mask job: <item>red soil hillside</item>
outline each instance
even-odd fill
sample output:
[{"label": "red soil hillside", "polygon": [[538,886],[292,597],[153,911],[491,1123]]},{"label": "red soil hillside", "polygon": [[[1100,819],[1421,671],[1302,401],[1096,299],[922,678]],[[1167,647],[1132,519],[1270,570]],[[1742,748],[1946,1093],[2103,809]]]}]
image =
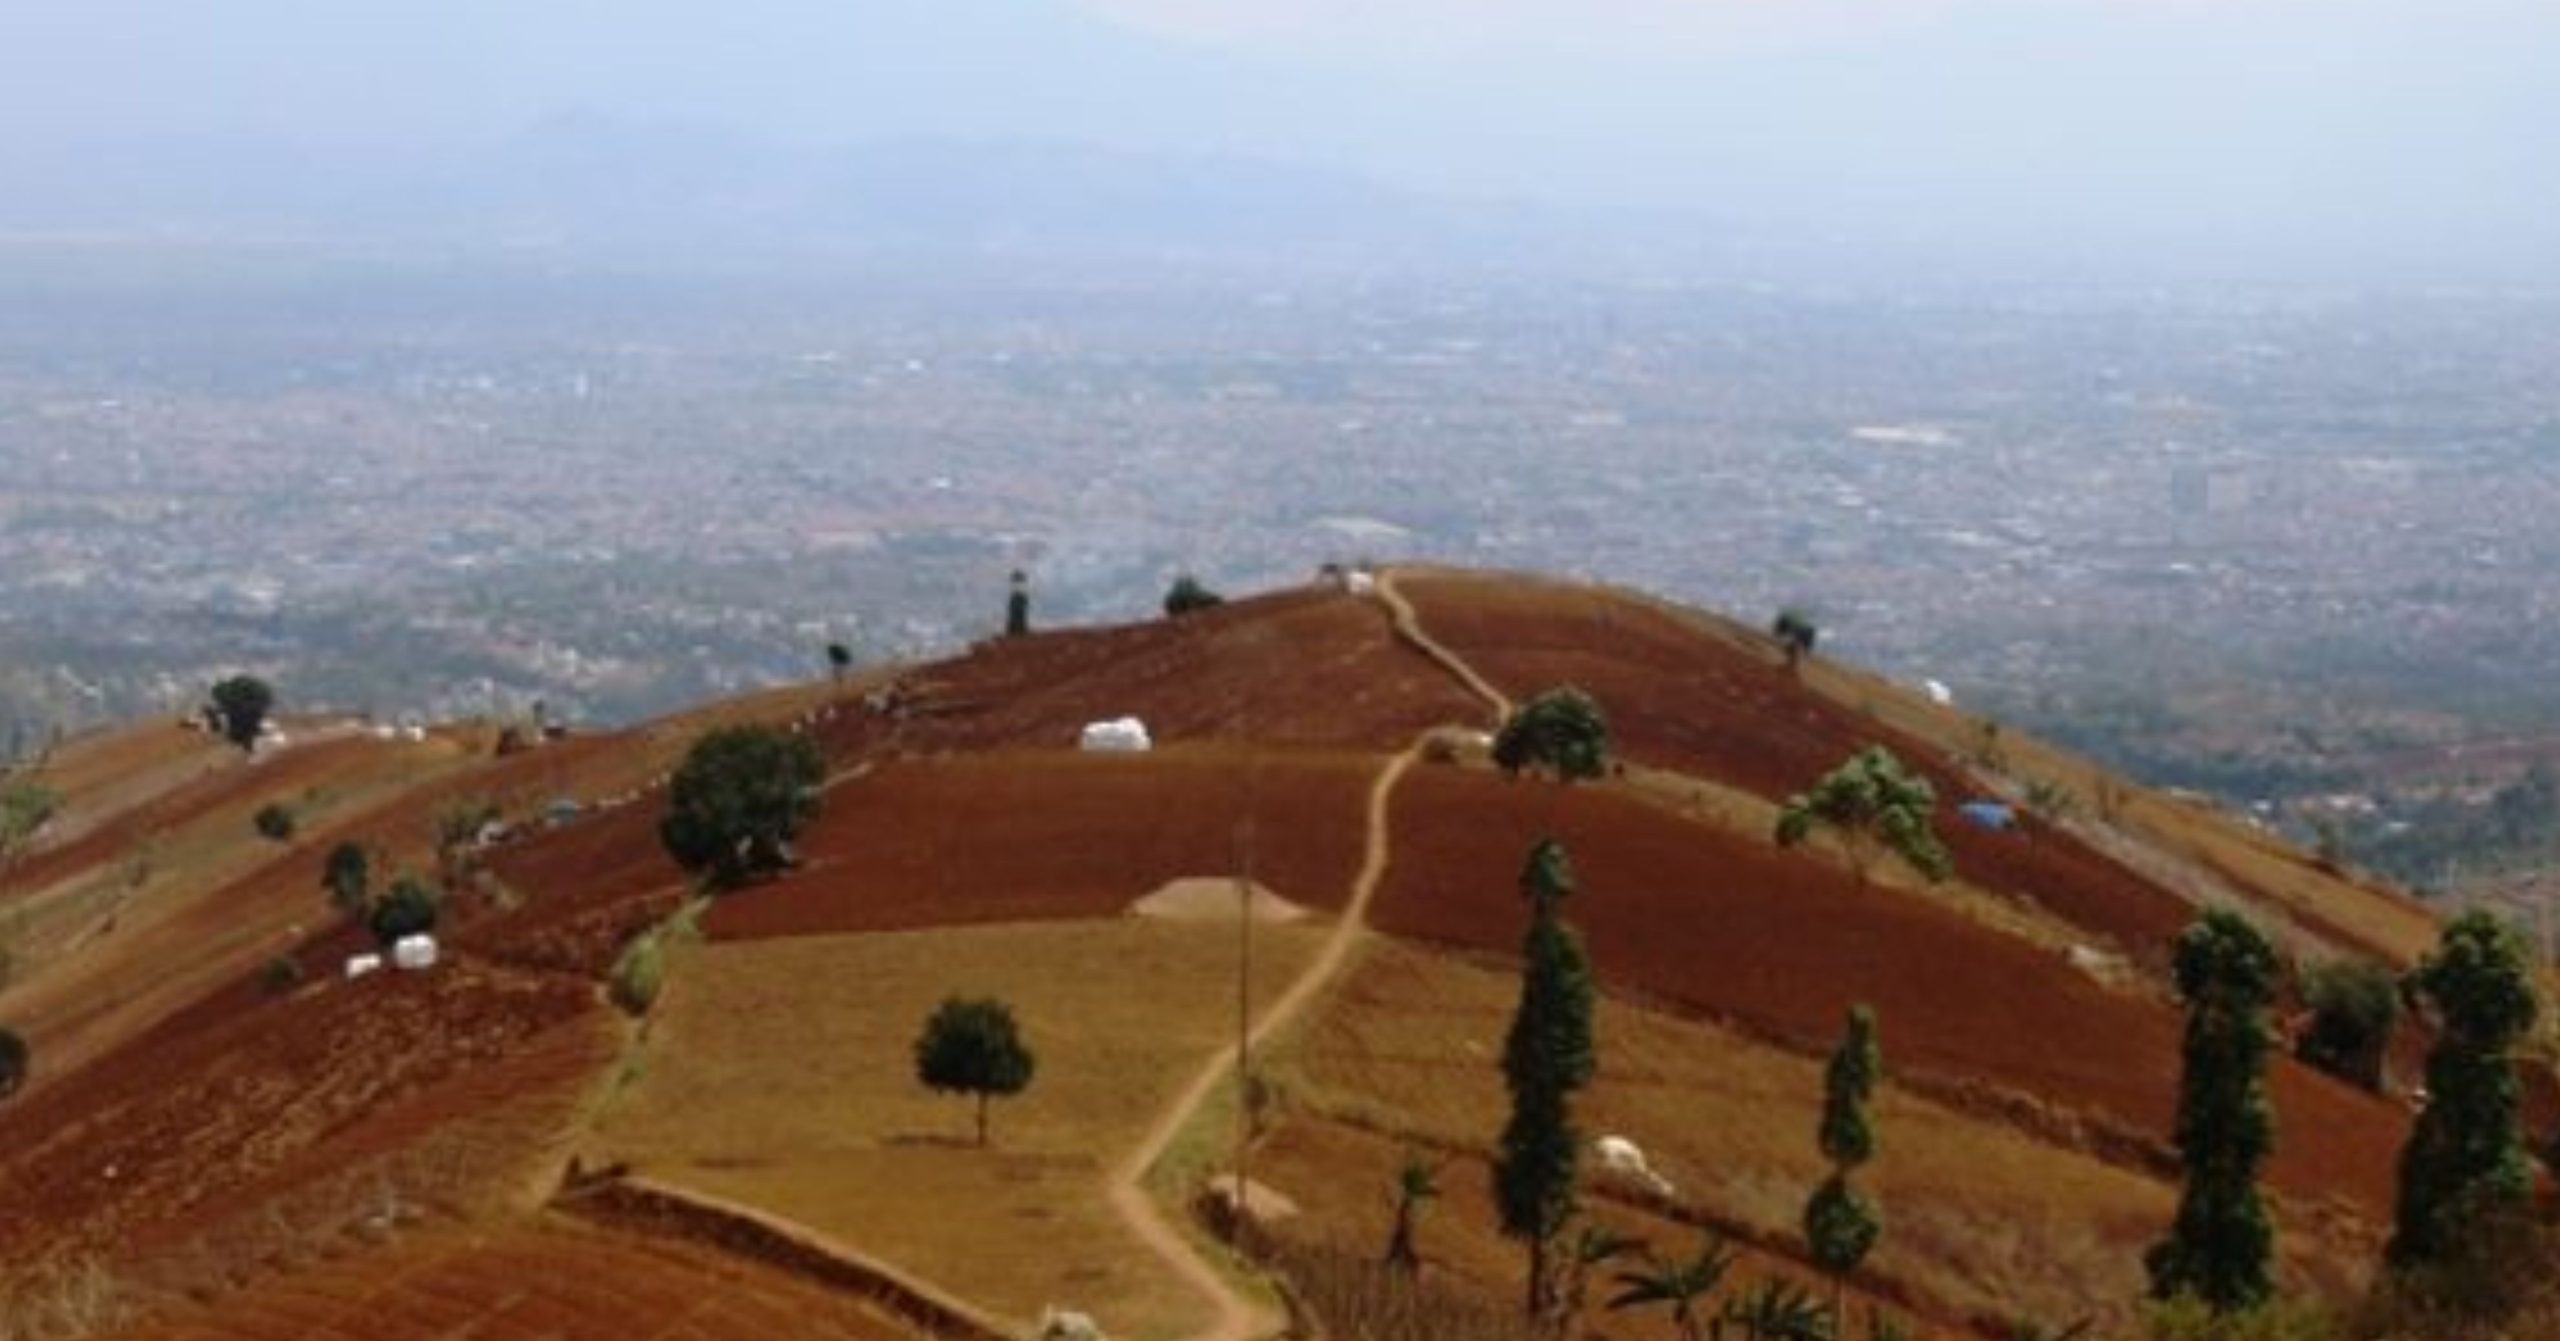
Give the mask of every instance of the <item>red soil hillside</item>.
[{"label": "red soil hillside", "polygon": [[[2021,1096],[2066,1122],[2076,1115],[2165,1148],[2176,1091],[2179,1016],[2157,996],[2108,990],[2055,954],[1966,920],[1921,896],[1881,887],[1859,890],[1840,869],[1777,850],[1762,840],[1692,823],[1608,789],[1565,789],[1449,769],[1419,771],[1408,780],[1394,810],[1399,852],[1372,920],[1387,931],[1508,954],[1526,927],[1516,877],[1530,834],[1552,831],[1569,846],[1580,885],[1570,916],[1583,928],[1602,978],[1813,1051],[1828,1046],[1849,1003],[1872,1003],[1891,1032],[1896,1069],[1907,1076]],[[2304,1196],[2344,1195],[2370,1216],[2388,1213],[2393,1163],[2406,1127],[2405,1110],[2284,1062],[2277,1069],[2276,1098],[2288,1124],[2272,1170],[2279,1185]]]},{"label": "red soil hillside", "polygon": [[[1984,1149],[2029,1149],[2107,1195],[2110,1244],[2141,1239],[2144,1208],[2164,1203],[2180,1022],[2159,963],[2199,903],[2231,898],[2318,943],[2404,960],[2425,942],[2425,911],[2327,879],[2266,842],[2127,788],[2123,813],[1982,832],[1941,814],[1960,880],[1937,889],[1894,877],[1863,887],[1824,849],[1778,850],[1767,809],[1869,743],[1886,743],[1954,801],[2020,787],[1973,756],[1973,722],[1867,675],[1822,663],[1792,673],[1757,632],[1628,594],[1541,581],[1415,570],[1391,578],[1420,629],[1398,632],[1386,599],[1310,587],[1170,620],[991,641],[947,661],[769,693],[499,757],[487,729],[443,731],[422,742],[310,738],[253,765],[170,728],[107,734],[55,757],[77,823],[0,884],[0,912],[38,920],[42,954],[0,996],[0,1018],[34,1040],[38,1082],[0,1107],[0,1288],[17,1262],[71,1256],[198,1302],[163,1315],[170,1336],[354,1335],[403,1310],[442,1319],[419,1334],[607,1335],[652,1320],[668,1335],[741,1335],[790,1312],[797,1288],[701,1244],[668,1249],[640,1226],[576,1227],[538,1209],[617,1097],[701,1068],[682,1029],[631,1026],[605,1004],[602,979],[626,942],[684,901],[688,883],[658,844],[663,778],[706,727],[749,720],[805,732],[827,756],[825,800],[792,872],[714,901],[701,926],[721,946],[667,951],[668,1001],[683,1001],[689,963],[818,947],[752,941],[911,932],[994,923],[1031,945],[1067,920],[1115,918],[1167,881],[1239,873],[1318,913],[1296,927],[1308,969],[1274,1000],[1318,1004],[1324,1031],[1256,1040],[1283,1072],[1293,1038],[1357,1036],[1364,996],[1336,990],[1374,934],[1407,940],[1395,953],[1508,968],[1524,922],[1513,880],[1531,838],[1552,831],[1569,845],[1583,890],[1571,905],[1616,1010],[1723,1031],[1771,1057],[1753,1112],[1789,1103],[1775,1076],[1809,1075],[1851,1001],[1879,1008],[1895,1083],[1943,1129],[1980,1122]],[[2386,1216],[2405,1109],[2282,1062],[2272,1078],[2281,1131],[2271,1178],[2301,1279],[2351,1280]],[[327,915],[317,880],[329,845],[352,840],[423,872],[437,815],[487,802],[514,827],[448,895],[436,970],[338,982],[334,967],[362,938]],[[1487,720],[1472,674],[1514,699],[1569,682],[1600,699],[1629,773],[1573,788],[1502,777],[1455,735]],[[1169,1213],[1212,1140],[1188,1094],[1222,1093],[1219,1054],[1176,1049],[1125,1078],[1172,1109],[1118,1114],[1147,1144],[1075,1155],[1094,1180],[1132,1161]],[[2004,1281],[2118,1281],[2056,1256],[2031,1273],[1958,1262],[1965,1236],[1943,1217],[1936,1256],[1897,1246],[1913,1297],[1993,1298]],[[1129,756],[1078,751],[1082,723],[1126,714],[1147,721],[1158,748]],[[790,1053],[813,1028],[735,1065],[728,1089],[791,1093]],[[1274,1143],[1295,1180],[1320,1183],[1339,1145],[1301,1135]],[[576,1270],[631,1271],[639,1313],[559,1281]],[[1036,1254],[1039,1237],[987,1207],[952,1205],[960,1233],[1008,1234]],[[830,998],[781,974],[759,1013],[784,1022]],[[259,989],[259,964],[289,949],[317,980],[279,997]],[[255,837],[248,816],[278,799],[306,821],[290,845]],[[1059,1079],[1083,1038],[1073,1011],[1039,1023]],[[1034,998],[1065,972],[1029,951],[1003,960]],[[2094,785],[2084,763],[2014,740],[2039,773]],[[1328,1122],[1383,1112],[1340,1088],[1330,1079]],[[1752,1210],[1762,1252],[1786,1254],[1792,1229]],[[379,1244],[362,1229],[370,1205],[403,1222]],[[1181,1246],[1131,1212],[1132,1243]],[[1125,1188],[1077,1185],[1112,1216]],[[1710,1221],[1746,1210],[1702,1201],[1679,1212]],[[521,1305],[486,1298],[519,1271]],[[1480,1156],[1457,1123],[1435,1139]],[[764,1151],[782,1168],[825,1151]],[[836,1334],[874,1336],[856,1309]],[[1489,1067],[1473,1050],[1433,1064]]]},{"label": "red soil hillside", "polygon": [[[0,1197],[13,1211],[0,1221],[0,1261],[30,1262],[52,1254],[94,1258],[137,1273],[168,1267],[167,1253],[300,1185],[319,1183],[367,1158],[418,1153],[444,1122],[465,1122],[522,1094],[573,1092],[609,1053],[562,1032],[603,1022],[593,992],[579,983],[487,974],[457,964],[448,971],[320,983],[284,999],[213,997],[90,1067],[0,1110]],[[457,1172],[436,1189],[410,1188],[410,1196],[464,1194]],[[474,1142],[493,1160],[521,1133]],[[460,1151],[456,1169],[480,1167]]]},{"label": "red soil hillside", "polygon": [[[1535,579],[1428,570],[1398,581],[1431,633],[1514,698],[1557,684],[1578,684],[1605,705],[1619,749],[1631,760],[1715,779],[1776,801],[1801,790],[1860,746],[1881,743],[1928,777],[1945,801],[1999,795],[2008,782],[1983,778],[1968,758],[1978,747],[1980,723],[1875,676],[1823,665],[1791,673],[1774,641],[1728,621],[1623,592]],[[2102,941],[2149,960],[2195,913],[2195,899],[2149,878],[2021,807],[2017,830],[2002,835],[1950,822],[1939,826],[1967,880],[2032,900]],[[2304,920],[2334,944],[2405,963],[2405,939],[2370,935],[2360,928],[2373,917],[2427,921],[2403,899],[2329,878],[2318,898],[2343,906],[2333,916],[2224,856],[2216,872],[2275,921]],[[2012,736],[2003,747],[2052,760],[2059,752]],[[2256,837],[2232,834],[2213,850],[2255,849]],[[2085,762],[2071,761],[2074,779],[2097,774]],[[2360,906],[2378,901],[2398,906],[2368,914]]]},{"label": "red soil hillside", "polygon": [[1230,873],[1239,867],[1238,824],[1249,812],[1254,822],[1253,876],[1259,884],[1296,903],[1338,906],[1359,863],[1360,806],[1377,757],[1293,751],[1252,752],[1229,747],[1168,751],[1149,757],[1015,753],[900,761],[841,788],[805,846],[806,865],[782,880],[720,901],[704,926],[721,939],[996,921],[1115,916],[1140,897],[1174,879]]},{"label": "red soil hillside", "polygon": [[1172,620],[989,641],[958,660],[917,668],[898,678],[903,707],[893,715],[846,713],[821,729],[821,740],[839,757],[1015,747],[1072,747],[1082,723],[1127,715],[1142,717],[1159,745],[1224,738],[1272,744],[1395,750],[1424,728],[1481,715],[1465,692],[1392,637],[1381,605],[1325,587],[1248,598]]}]

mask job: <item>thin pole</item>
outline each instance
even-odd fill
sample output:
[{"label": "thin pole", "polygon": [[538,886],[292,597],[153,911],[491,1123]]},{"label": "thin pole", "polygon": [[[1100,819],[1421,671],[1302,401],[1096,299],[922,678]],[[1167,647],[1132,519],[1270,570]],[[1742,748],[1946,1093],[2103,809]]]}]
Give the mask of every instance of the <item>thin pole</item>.
[{"label": "thin pole", "polygon": [[[1234,1182],[1229,1233],[1231,1246],[1241,1246],[1247,1209],[1246,1168],[1254,1123],[1250,1061],[1251,1014],[1251,955],[1253,912],[1253,868],[1255,829],[1254,818],[1249,807],[1235,830],[1239,853],[1237,885],[1239,898],[1239,943],[1236,1060],[1238,1125],[1236,1150],[1233,1161]],[[1252,795],[1248,778],[1248,800]]]}]

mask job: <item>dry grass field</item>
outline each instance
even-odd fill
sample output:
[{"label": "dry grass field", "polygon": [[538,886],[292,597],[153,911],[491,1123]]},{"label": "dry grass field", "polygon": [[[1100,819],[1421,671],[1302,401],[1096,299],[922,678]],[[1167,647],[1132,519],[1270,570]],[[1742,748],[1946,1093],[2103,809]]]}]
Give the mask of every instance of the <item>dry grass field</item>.
[{"label": "dry grass field", "polygon": [[[1946,1318],[2054,1317],[2093,1297],[2129,1302],[2141,1293],[2140,1254],[2170,1220],[2176,1189],[2162,1179],[2060,1147],[1889,1083],[1874,1108],[1881,1153],[1862,1178],[1885,1207],[1888,1231],[1871,1263],[1871,1275]],[[1507,1109],[1498,1068],[1502,1037],[1518,995],[1517,973],[1395,941],[1376,945],[1307,1027],[1280,1072],[1289,1130],[1276,1149],[1356,1149],[1363,1135],[1374,1145],[1358,1164],[1264,1160],[1264,1175],[1308,1208],[1315,1227],[1372,1249],[1381,1241],[1398,1143],[1484,1158]],[[1577,1111],[1586,1132],[1621,1134],[1639,1143],[1685,1205],[1711,1220],[1744,1228],[1761,1244],[1794,1244],[1804,1198],[1824,1175],[1811,1128],[1822,1089],[1820,1058],[1607,996],[1596,1023],[1600,1066]],[[1517,1248],[1505,1244],[1480,1286],[1502,1297],[1517,1288]],[[2354,1241],[2295,1244],[2302,1263],[2374,1245]],[[1295,1133],[1302,1120],[1349,1130],[1333,1137]],[[1484,1169],[1471,1159],[1447,1181],[1481,1182]],[[1892,1014],[1881,1017],[1889,1072],[1895,1043]],[[2327,1233],[2326,1222],[2286,1226],[2307,1233]],[[2306,1279],[2334,1285],[2331,1273],[2313,1270]],[[1464,1215],[1453,1200],[1442,1220]],[[1294,1166],[1306,1183],[1283,1181]]]},{"label": "dry grass field", "polygon": [[[1117,1336],[1142,1341],[1179,1335],[1207,1311],[1135,1246],[1106,1203],[1103,1186],[1113,1167],[1202,1060],[1231,1044],[1235,1025],[1237,936],[1233,924],[1132,919],[720,943],[679,950],[635,1077],[595,1130],[588,1163],[622,1161],[657,1181],[756,1205],[811,1227],[1006,1317],[1032,1318],[1049,1303],[1091,1311]],[[971,1148],[968,1102],[924,1090],[913,1077],[911,1043],[931,1006],[947,995],[998,995],[1013,1005],[1039,1065],[1027,1094],[994,1104],[990,1148]],[[1255,928],[1255,987],[1267,1001],[1311,954],[1324,928],[1315,921]]]}]

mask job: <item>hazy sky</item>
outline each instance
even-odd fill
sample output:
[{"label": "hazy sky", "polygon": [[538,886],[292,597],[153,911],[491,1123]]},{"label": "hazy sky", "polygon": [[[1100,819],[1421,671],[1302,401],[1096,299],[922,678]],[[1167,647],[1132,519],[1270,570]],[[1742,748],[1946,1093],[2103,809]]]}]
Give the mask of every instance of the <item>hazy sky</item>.
[{"label": "hazy sky", "polygon": [[902,136],[1037,137],[1250,155],[1353,168],[1397,185],[1571,203],[1699,208],[1828,229],[2124,251],[2204,247],[2275,256],[2309,250],[2551,279],[2560,244],[2560,3],[2549,0],[880,0],[8,0],[0,31],[0,153],[52,153],[131,138],[439,144],[498,138],[561,112],[727,127],[814,143]]}]

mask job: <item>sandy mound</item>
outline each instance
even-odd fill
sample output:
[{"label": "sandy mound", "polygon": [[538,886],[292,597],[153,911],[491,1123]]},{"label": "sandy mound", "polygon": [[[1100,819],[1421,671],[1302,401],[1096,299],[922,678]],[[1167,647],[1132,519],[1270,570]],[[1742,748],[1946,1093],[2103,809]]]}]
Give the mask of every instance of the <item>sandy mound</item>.
[{"label": "sandy mound", "polygon": [[[1130,905],[1127,911],[1136,916],[1182,921],[1234,921],[1240,901],[1235,877],[1188,877],[1173,880]],[[1252,888],[1251,907],[1256,922],[1294,922],[1308,915],[1306,909],[1257,884]]]}]

